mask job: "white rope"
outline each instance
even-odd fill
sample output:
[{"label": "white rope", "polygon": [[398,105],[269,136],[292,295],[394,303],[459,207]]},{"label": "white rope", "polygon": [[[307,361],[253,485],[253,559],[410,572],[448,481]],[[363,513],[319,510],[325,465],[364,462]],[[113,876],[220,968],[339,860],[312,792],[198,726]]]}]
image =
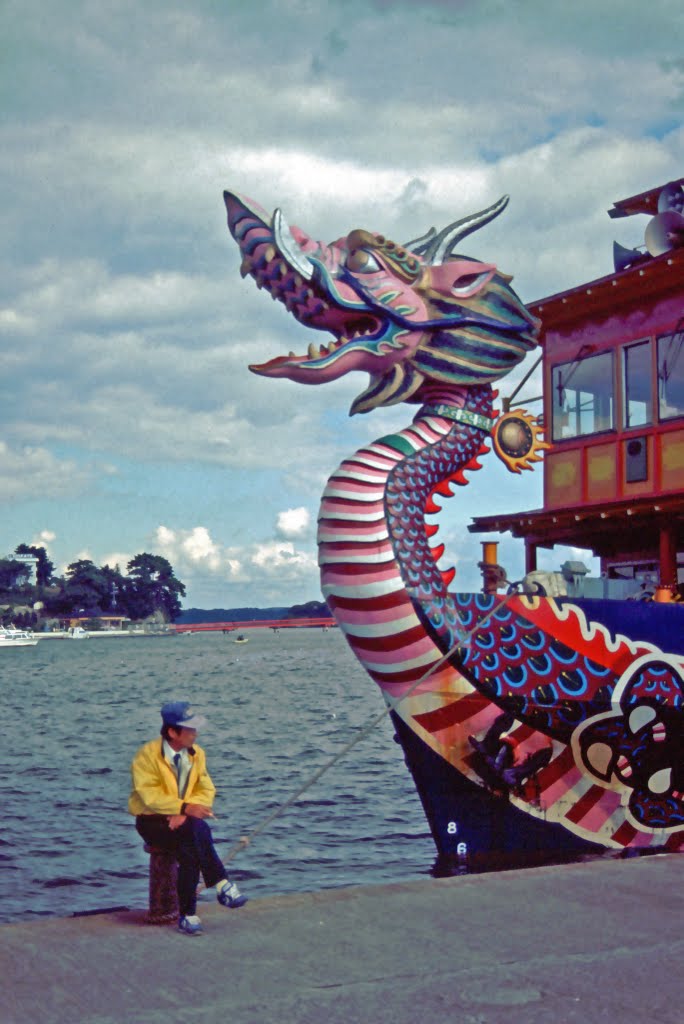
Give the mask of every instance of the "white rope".
[{"label": "white rope", "polygon": [[349,741],[326,763],[320,768],[289,797],[255,826],[249,834],[241,837],[230,849],[223,859],[224,863],[230,862],[239,852],[250,844],[253,838],[265,830],[268,825],[294,803],[302,794],[319,780],[328,770],[348,753],[351,749],[368,735],[385,717],[393,711],[448,660],[453,654],[467,643],[478,629],[515,595],[516,591],[512,585],[507,594],[496,604],[444,655],[417,680],[410,687],[402,696],[395,700],[390,700],[378,715]]}]

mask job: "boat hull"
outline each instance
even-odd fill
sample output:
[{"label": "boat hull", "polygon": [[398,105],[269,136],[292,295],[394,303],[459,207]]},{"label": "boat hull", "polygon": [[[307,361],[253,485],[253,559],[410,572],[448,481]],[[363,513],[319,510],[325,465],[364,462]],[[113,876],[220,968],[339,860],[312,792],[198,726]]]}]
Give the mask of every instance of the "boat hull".
[{"label": "boat hull", "polygon": [[582,840],[557,824],[538,820],[513,805],[505,794],[491,792],[472,782],[443,758],[439,756],[411,730],[399,716],[392,714],[396,738],[403,750],[407,767],[413,779],[437,849],[436,874],[483,872],[553,863],[602,852],[603,846]]},{"label": "boat hull", "polygon": [[[542,599],[525,610],[524,605],[501,614],[502,622],[481,626],[460,663],[460,692],[427,685],[392,712],[396,736],[403,749],[437,848],[439,865],[445,870],[480,871],[573,859],[610,850],[616,853],[679,850],[684,838],[684,606],[639,602]],[[555,622],[559,624],[553,639],[569,663],[584,665],[585,687],[581,695],[552,696],[564,684],[556,668],[540,686],[538,678],[515,694],[512,686],[492,697],[492,679],[482,675],[477,645],[487,651],[487,665],[510,662],[514,629],[538,646],[532,626],[542,632]],[[458,595],[455,600],[462,609],[482,605],[483,595]],[[514,738],[526,751],[516,768],[511,753]],[[567,646],[572,628],[580,623],[576,641],[581,654]],[[497,640],[504,625],[507,644]]]}]

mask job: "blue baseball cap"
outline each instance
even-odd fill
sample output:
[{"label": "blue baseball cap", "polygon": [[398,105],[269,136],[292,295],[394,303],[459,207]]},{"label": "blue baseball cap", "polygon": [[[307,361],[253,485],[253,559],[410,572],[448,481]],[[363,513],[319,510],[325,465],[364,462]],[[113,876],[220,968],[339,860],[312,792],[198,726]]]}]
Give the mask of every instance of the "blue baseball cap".
[{"label": "blue baseball cap", "polygon": [[193,710],[189,702],[178,701],[165,703],[161,709],[161,715],[164,724],[178,729],[183,728],[187,728],[197,730],[204,728],[207,724],[207,720],[204,716],[196,714]]}]

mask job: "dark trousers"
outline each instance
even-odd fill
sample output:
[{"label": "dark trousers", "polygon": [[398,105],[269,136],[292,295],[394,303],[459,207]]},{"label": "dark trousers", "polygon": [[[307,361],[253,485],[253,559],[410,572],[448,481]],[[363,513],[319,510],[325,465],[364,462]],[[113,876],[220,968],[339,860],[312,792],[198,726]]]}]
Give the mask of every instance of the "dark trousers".
[{"label": "dark trousers", "polygon": [[197,893],[200,871],[207,887],[211,887],[227,877],[225,869],[214,847],[211,829],[205,820],[188,816],[178,829],[170,830],[166,815],[141,815],[136,818],[136,829],[146,843],[176,854],[178,865],[178,897],[180,914],[186,916],[196,914]]}]

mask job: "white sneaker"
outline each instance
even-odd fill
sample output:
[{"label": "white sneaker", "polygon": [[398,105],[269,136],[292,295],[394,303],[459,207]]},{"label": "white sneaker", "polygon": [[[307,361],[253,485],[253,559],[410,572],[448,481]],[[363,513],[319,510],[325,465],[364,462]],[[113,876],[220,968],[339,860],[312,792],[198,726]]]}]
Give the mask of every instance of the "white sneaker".
[{"label": "white sneaker", "polygon": [[196,935],[201,934],[203,930],[200,918],[196,915],[188,915],[186,916],[181,916],[178,923],[178,929],[181,933],[189,935]]},{"label": "white sneaker", "polygon": [[217,889],[217,899],[220,904],[226,907],[233,909],[243,906],[247,901],[247,897],[243,896],[235,883],[225,880],[223,885]]}]

